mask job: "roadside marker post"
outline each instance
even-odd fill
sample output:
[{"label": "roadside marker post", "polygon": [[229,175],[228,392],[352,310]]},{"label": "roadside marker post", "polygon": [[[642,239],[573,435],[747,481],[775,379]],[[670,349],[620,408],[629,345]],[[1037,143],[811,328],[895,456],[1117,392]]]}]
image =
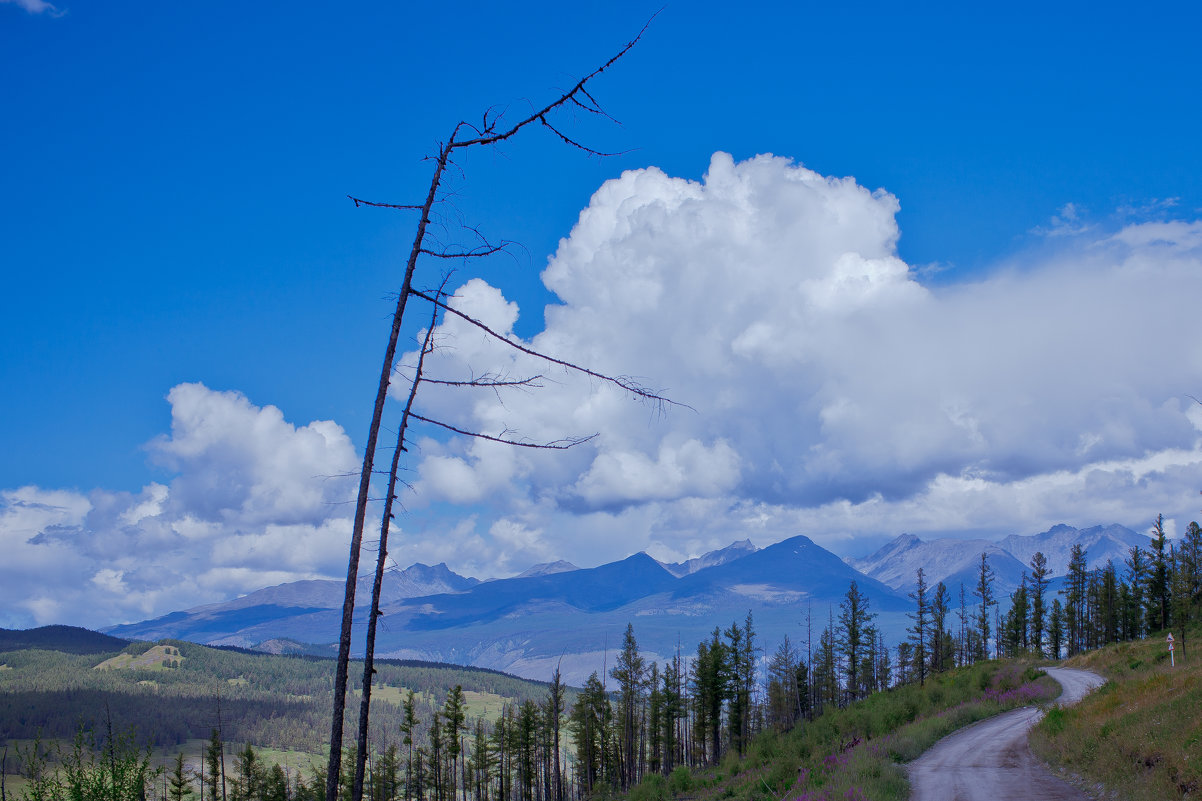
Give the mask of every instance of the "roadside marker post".
[{"label": "roadside marker post", "polygon": [[1174,640],[1173,636],[1170,631],[1167,636],[1167,640],[1168,648],[1170,655],[1171,667],[1175,667],[1174,646]]}]

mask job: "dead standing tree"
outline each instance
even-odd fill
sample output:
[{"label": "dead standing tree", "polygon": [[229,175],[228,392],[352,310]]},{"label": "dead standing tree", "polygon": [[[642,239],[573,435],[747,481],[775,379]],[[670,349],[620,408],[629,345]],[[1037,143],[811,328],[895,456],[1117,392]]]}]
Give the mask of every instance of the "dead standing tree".
[{"label": "dead standing tree", "polygon": [[[663,404],[666,399],[626,378],[609,376],[536,352],[490,330],[486,326],[451,307],[442,301],[442,289],[431,295],[414,290],[412,281],[420,258],[478,258],[501,251],[505,246],[486,244],[459,252],[437,251],[426,247],[427,230],[448,167],[460,151],[502,143],[533,124],[545,127],[566,144],[594,156],[606,155],[568,137],[548,119],[567,106],[608,117],[586,86],[633,48],[646,30],[647,25],[613,57],[580,80],[571,89],[510,127],[501,126],[501,115],[486,113],[479,128],[462,121],[456,125],[447,141],[439,146],[428,191],[423,204],[395,204],[374,202],[352,197],[354,204],[420,212],[419,218],[394,312],[365,448],[353,524],[336,669],[326,793],[327,801],[336,801],[338,795],[352,626],[364,525],[383,411],[395,369],[397,345],[409,297],[416,296],[430,302],[434,310],[400,424],[386,493],[368,629],[355,777],[351,801],[362,799],[376,620],[379,615],[379,599],[400,454],[405,448],[405,433],[412,418],[458,433],[524,447],[563,449],[592,437],[570,439],[547,443],[534,443],[469,431],[415,413],[412,409],[425,357],[432,347],[431,337],[439,312],[456,314],[501,341],[526,353],[620,387],[635,397]],[[451,382],[475,386],[531,385],[532,379],[485,381]]]}]

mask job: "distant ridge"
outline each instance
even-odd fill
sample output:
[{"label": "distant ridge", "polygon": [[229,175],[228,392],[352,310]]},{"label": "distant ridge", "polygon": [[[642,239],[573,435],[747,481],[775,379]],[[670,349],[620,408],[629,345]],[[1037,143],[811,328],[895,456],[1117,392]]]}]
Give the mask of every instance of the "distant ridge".
[{"label": "distant ridge", "polygon": [[513,578],[525,578],[548,575],[579,570],[579,567],[565,560],[558,560],[553,562],[543,563],[534,565]]},{"label": "distant ridge", "polygon": [[660,563],[667,571],[678,578],[690,575],[706,568],[722,565],[756,552],[757,548],[748,538],[742,541],[735,542],[728,546],[685,561],[680,563]]},{"label": "distant ridge", "polygon": [[[412,583],[406,588],[384,593],[375,657],[472,665],[545,681],[558,666],[566,682],[582,684],[593,671],[604,670],[627,625],[632,625],[648,659],[662,660],[710,635],[714,627],[753,618],[757,636],[769,644],[837,611],[852,580],[870,600],[878,628],[890,643],[905,638],[913,602],[906,595],[918,567],[923,567],[931,587],[944,580],[955,594],[961,581],[970,588],[983,550],[996,572],[995,591],[1005,599],[1029,567],[999,543],[946,538],[929,543],[905,534],[864,560],[843,560],[802,534],[758,550],[748,539],[681,563],[664,565],[643,552],[598,567],[578,568],[564,561],[535,565],[525,575],[482,582],[456,575],[445,566],[415,565],[402,572]],[[171,638],[307,657],[328,657],[339,633],[341,592],[327,594],[329,582],[300,582],[254,592],[240,598],[111,629],[109,633],[142,640]],[[1058,525],[1044,534],[1012,539],[1016,551],[1036,546],[1058,555],[1079,534],[1092,562],[1118,556],[1142,536],[1121,527],[1097,527],[1080,531]],[[353,647],[361,650],[366,608],[357,608]]]},{"label": "distant ridge", "polygon": [[130,641],[82,628],[63,625],[51,625],[32,629],[22,630],[0,629],[0,651],[9,651],[29,649],[49,650],[81,655],[110,653],[124,649]]},{"label": "distant ridge", "polygon": [[1120,568],[1132,545],[1148,550],[1150,537],[1120,525],[1094,526],[1084,530],[1060,523],[1040,534],[1008,536],[997,542],[975,539],[939,538],[927,541],[910,534],[902,534],[867,557],[847,560],[849,565],[895,589],[908,590],[913,586],[917,569],[922,566],[927,582],[932,585],[943,580],[950,589],[962,582],[971,588],[975,583],[981,554],[985,553],[995,574],[995,587],[1002,592],[1009,593],[1019,586],[1024,572],[1030,573],[1029,563],[1035,552],[1042,552],[1047,559],[1052,581],[1065,577],[1072,547],[1079,543],[1085,550],[1089,568],[1103,566],[1109,560]]}]

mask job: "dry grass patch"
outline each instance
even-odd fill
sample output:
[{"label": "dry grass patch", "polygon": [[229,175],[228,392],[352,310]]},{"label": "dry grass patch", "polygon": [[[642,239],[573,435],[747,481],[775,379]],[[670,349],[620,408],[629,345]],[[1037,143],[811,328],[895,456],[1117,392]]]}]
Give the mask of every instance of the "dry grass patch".
[{"label": "dry grass patch", "polygon": [[1198,796],[1202,789],[1202,666],[1183,660],[1170,668],[1163,639],[1155,635],[1144,641],[1120,644],[1072,659],[1068,665],[1096,670],[1111,680],[1071,709],[1054,708],[1032,732],[1031,747],[1041,757],[1068,774],[1080,776],[1091,785],[1105,787],[1110,797],[1133,801],[1161,801]]},{"label": "dry grass patch", "polygon": [[126,669],[140,669],[159,670],[174,669],[185,660],[177,647],[168,645],[155,645],[140,654],[134,654],[127,652],[123,652],[96,665],[95,670]]}]

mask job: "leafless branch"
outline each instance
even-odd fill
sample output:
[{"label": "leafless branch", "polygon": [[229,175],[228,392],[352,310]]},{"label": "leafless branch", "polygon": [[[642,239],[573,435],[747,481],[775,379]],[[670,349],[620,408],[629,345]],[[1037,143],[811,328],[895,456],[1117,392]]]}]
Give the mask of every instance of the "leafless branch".
[{"label": "leafless branch", "polygon": [[[546,114],[571,101],[584,90],[585,85],[591,80],[602,73],[620,59],[637,44],[659,12],[657,11],[647,22],[635,37],[629,42],[615,55],[602,65],[578,81],[573,88],[555,100],[514,125],[506,131],[499,133],[492,133],[474,138],[450,143],[447,148],[462,148],[477,145],[495,144],[510,138],[523,128],[543,118]],[[578,147],[579,145],[565,138],[568,143]]]},{"label": "leafless branch", "polygon": [[348,194],[347,197],[353,201],[356,207],[362,205],[366,206],[388,208],[406,210],[420,210],[424,207],[419,204],[414,205],[402,204],[395,204],[379,202],[374,202],[355,197]]},{"label": "leafless branch", "polygon": [[622,154],[630,151],[604,152],[595,150],[584,145],[568,137],[548,122],[545,116],[539,118],[542,125],[550,130],[558,136],[562,141],[591,155],[602,157],[609,157]]},{"label": "leafless branch", "polygon": [[[409,297],[413,294],[412,283],[419,256],[437,254],[439,249],[427,247],[425,241],[433,207],[438,203],[446,169],[458,169],[452,157],[460,149],[503,142],[528,125],[545,120],[546,115],[571,101],[582,107],[591,102],[599,109],[594,98],[585,90],[585,85],[623,57],[641,38],[655,16],[653,15],[634,38],[609,60],[577,82],[575,86],[550,103],[505,130],[497,132],[502,113],[484,112],[481,131],[463,121],[456,124],[447,140],[439,143],[437,154],[428,157],[435,165],[425,201],[421,206],[377,203],[351,197],[354,203],[391,208],[419,210],[419,220],[406,264],[386,347],[366,442],[352,527],[333,691],[334,695],[326,776],[326,800],[337,801],[342,773],[343,728],[360,550],[379,433],[385,404],[396,363],[396,349]],[[365,767],[370,674],[366,675],[361,707],[357,760],[351,794],[352,801],[361,801]],[[572,364],[537,354],[502,337],[496,337],[523,351],[619,386],[636,396],[662,404],[671,402],[627,379],[608,377]],[[420,359],[396,445],[391,476],[396,476],[396,460],[404,445],[405,426],[410,418],[414,391],[422,376]],[[486,435],[474,435],[519,446],[563,448],[586,440],[565,440],[543,446]],[[417,293],[434,304],[432,331],[440,308],[457,314],[436,296]],[[587,148],[551,128],[567,144],[600,156],[600,152]],[[368,637],[368,653],[374,648],[374,627]],[[389,505],[396,496],[391,486],[384,502]],[[422,358],[431,350],[429,337],[422,347]],[[383,561],[386,539],[382,536],[379,558]],[[470,130],[476,132],[473,138],[459,139]],[[392,513],[384,515],[385,528]],[[378,615],[374,611],[370,616],[373,623]],[[377,588],[381,576],[377,570]]]},{"label": "leafless branch", "polygon": [[504,241],[498,245],[482,245],[467,251],[456,252],[440,251],[434,251],[423,248],[420,252],[424,255],[436,258],[451,259],[463,258],[464,259],[485,257],[503,251],[511,243]]},{"label": "leafless branch", "polygon": [[564,450],[589,441],[595,438],[597,434],[581,437],[571,437],[544,443],[539,443],[510,439],[503,436],[495,436],[482,433],[469,431],[437,420],[425,417],[415,412],[409,412],[412,418],[443,428],[457,434],[519,447],[536,449]]},{"label": "leafless branch", "polygon": [[422,378],[423,383],[435,384],[453,387],[473,387],[496,388],[516,387],[533,388],[541,388],[545,385],[537,383],[546,377],[539,374],[527,378],[510,380],[494,379],[486,377],[460,381],[441,379]]},{"label": "leafless branch", "polygon": [[477,327],[493,338],[523,353],[612,384],[637,397],[662,405],[669,405],[693,410],[691,406],[673,400],[646,388],[627,376],[609,376],[584,367],[531,349],[493,330],[483,323],[468,315],[451,307],[437,298],[415,289],[411,289],[411,294],[437,306]]}]

